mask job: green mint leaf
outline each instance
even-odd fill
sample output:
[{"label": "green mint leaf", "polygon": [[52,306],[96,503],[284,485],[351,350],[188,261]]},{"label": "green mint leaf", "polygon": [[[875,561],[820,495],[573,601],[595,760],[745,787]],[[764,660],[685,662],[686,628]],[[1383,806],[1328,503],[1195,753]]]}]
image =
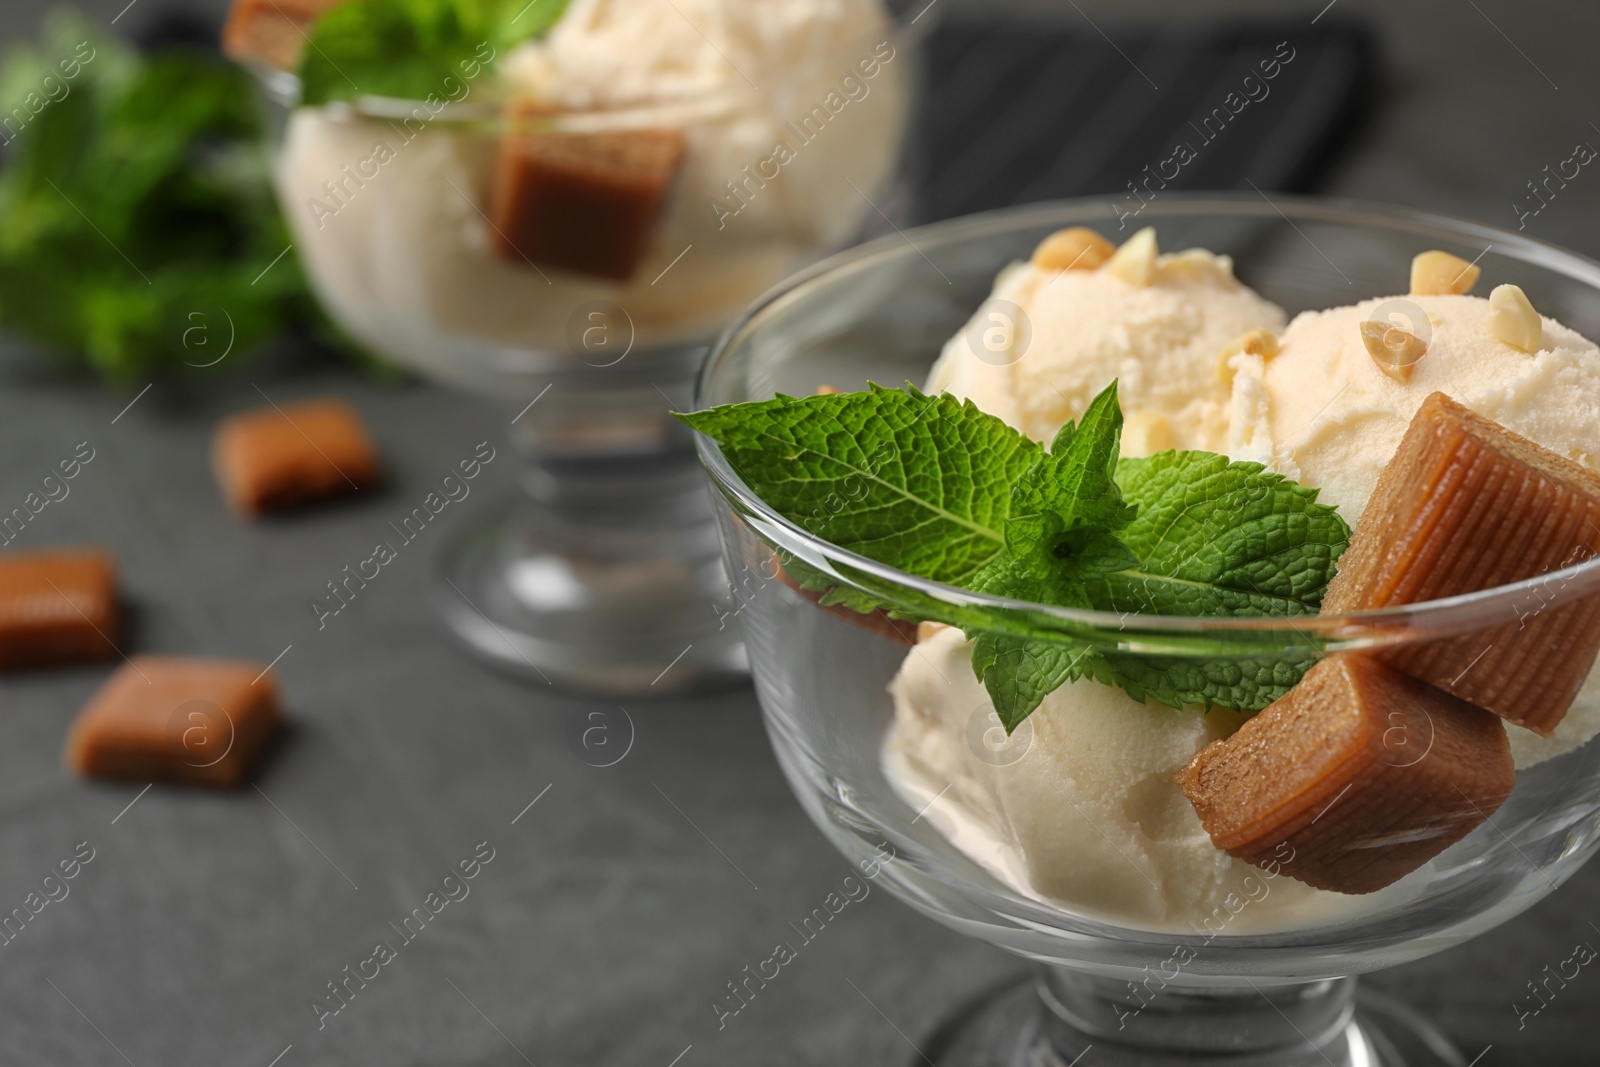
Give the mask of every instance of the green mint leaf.
[{"label": "green mint leaf", "polygon": [[1191,616],[1296,615],[1315,613],[1351,533],[1348,526],[1333,507],[1316,503],[1317,493],[1251,463],[1229,461],[1226,457],[1204,452],[1167,452],[1148,459],[1122,461],[1116,477],[1127,499],[1137,507],[1137,516],[1119,534],[1143,566],[1115,576],[1093,591],[1096,606],[1103,610]]},{"label": "green mint leaf", "polygon": [[0,82],[22,110],[6,114],[6,165],[0,172],[0,327],[62,357],[86,364],[109,378],[125,381],[166,370],[236,365],[250,349],[316,317],[315,305],[294,256],[283,254],[291,242],[274,198],[261,114],[250,75],[208,53],[172,47],[145,57],[77,17],[63,11],[47,20],[42,42],[8,52]]},{"label": "green mint leaf", "polygon": [[[1022,475],[1012,493],[1013,517],[1005,523],[1006,550],[975,575],[970,586],[976,591],[1027,602],[1083,608],[1092,607],[1087,584],[1140,566],[1141,562],[1114,532],[1133,520],[1137,509],[1127,504],[1115,479],[1123,421],[1114,380],[1087,408],[1081,420],[1064,424],[1048,452]],[[1094,650],[1059,640],[1042,641],[977,632],[971,662],[1008,732],[1035,710],[1050,691],[1088,671],[1107,677],[1111,670]]]},{"label": "green mint leaf", "polygon": [[[988,563],[972,580],[973,590],[1026,602],[1091,609],[1089,584],[1140,563],[1113,533],[1093,526],[1062,531],[1062,520],[1054,514],[1010,520],[1007,524],[1008,551]],[[1008,732],[1034,711],[1050,691],[1090,670],[1102,678],[1110,674],[1099,652],[1057,637],[1050,640],[1032,640],[980,631],[967,633],[975,639],[971,662]],[[1006,668],[997,670],[993,665],[997,648],[1007,650]]]},{"label": "green mint leaf", "polygon": [[973,670],[983,684],[1006,731],[1010,733],[1038,707],[1050,692],[1084,675],[1087,664],[1098,655],[1087,647],[994,634],[979,634],[974,641],[972,656]]},{"label": "green mint leaf", "polygon": [[[1118,535],[1143,563],[1088,584],[1087,594],[1096,608],[1107,611],[1184,616],[1297,616],[1315,613],[1351,533],[1348,526],[1333,507],[1316,503],[1317,493],[1251,463],[1229,461],[1226,457],[1204,452],[1167,452],[1148,459],[1123,460],[1116,478],[1138,514]],[[1305,657],[1261,659],[1196,659],[1135,657],[1108,653],[1103,659],[1114,683],[1174,707],[1196,704],[1254,711],[1264,708],[1292,688],[1316,658],[1309,644]]]},{"label": "green mint leaf", "polygon": [[934,581],[962,585],[1004,549],[1004,523],[1010,512],[1012,486],[1041,454],[1041,447],[996,418],[946,395],[931,398],[915,390],[893,390],[874,385],[865,393],[789,397],[723,406],[677,417],[719,442],[729,463],[759,497],[809,533],[857,554]]},{"label": "green mint leaf", "polygon": [[[1092,607],[1087,583],[1139,565],[1139,561],[1112,532],[1095,526],[1063,530],[1064,520],[1055,514],[1016,517],[1006,523],[1007,549],[973,576],[972,590],[1027,602],[1082,608]],[[1057,637],[1047,641],[988,633],[980,629],[967,635],[975,639],[972,660],[974,672],[984,684],[1000,719],[1008,732],[1034,711],[1050,691],[1090,670],[1098,676],[1109,676],[1109,669],[1096,651]]]},{"label": "green mint leaf", "polygon": [[1189,659],[1177,657],[1138,657],[1108,652],[1101,659],[1106,672],[1099,679],[1118,686],[1141,700],[1147,697],[1173,708],[1195,705],[1258,712],[1287,693],[1319,658],[1309,646],[1304,657],[1276,657],[1268,659]]},{"label": "green mint leaf", "polygon": [[382,96],[424,101],[432,97],[442,102],[471,88],[485,67],[498,60],[507,49],[545,33],[564,14],[566,0],[349,0],[326,11],[315,24],[300,70],[302,104],[313,106],[365,96]]},{"label": "green mint leaf", "polygon": [[1060,429],[1049,453],[1021,477],[1013,494],[1012,513],[1018,515],[1053,513],[1061,517],[1067,530],[1080,525],[1100,526],[1115,532],[1133,518],[1134,509],[1126,505],[1116,479],[1123,419],[1117,396],[1117,385],[1115,381],[1093,400],[1078,423],[1068,422]]},{"label": "green mint leaf", "polygon": [[1051,514],[1019,517],[1006,522],[1006,549],[974,574],[968,585],[973,591],[1025,601],[1088,608],[1092,606],[1087,584],[1138,566],[1140,562],[1115,535],[1099,527],[1081,527],[1064,531],[1060,517]]}]

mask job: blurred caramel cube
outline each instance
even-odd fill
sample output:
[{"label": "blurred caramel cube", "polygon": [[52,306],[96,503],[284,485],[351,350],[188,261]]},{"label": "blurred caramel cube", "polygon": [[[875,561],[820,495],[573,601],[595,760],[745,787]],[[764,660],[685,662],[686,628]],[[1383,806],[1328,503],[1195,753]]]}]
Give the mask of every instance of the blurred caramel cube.
[{"label": "blurred caramel cube", "polygon": [[275,684],[265,664],[139,656],[118,670],[81,711],[69,734],[65,762],[79,774],[95,778],[167,781],[220,787],[238,787],[246,782],[255,763],[282,725]]},{"label": "blurred caramel cube", "polygon": [[63,663],[99,660],[116,655],[118,621],[115,566],[110,556],[100,551],[63,549],[0,554],[0,670],[12,670]]},{"label": "blurred caramel cube", "polygon": [[[1426,399],[1380,480],[1322,605],[1325,614],[1356,612],[1416,603],[1480,591],[1558,571],[1600,554],[1600,475],[1545,449],[1437,393]],[[1395,647],[1373,653],[1398,669],[1540,734],[1548,735],[1566,714],[1600,653],[1600,597],[1592,596],[1555,607],[1546,605],[1560,593],[1561,583],[1552,581],[1502,609],[1496,626],[1452,638]]]},{"label": "blurred caramel cube", "polygon": [[1515,783],[1515,770],[1505,727],[1496,717],[1364,655],[1333,656],[1311,668],[1300,684],[1229,737],[1209,744],[1176,778],[1217,847],[1249,863],[1326,890],[1352,894],[1375,892],[1418,868],[1485,821],[1509,795]]},{"label": "blurred caramel cube", "polygon": [[683,134],[673,130],[638,130],[590,134],[512,133],[502,137],[490,204],[498,255],[512,262],[524,262],[624,282],[633,277],[649,250],[673,180],[687,151]]},{"label": "blurred caramel cube", "polygon": [[258,514],[370,488],[381,480],[379,459],[359,414],[343,400],[328,398],[254,410],[225,419],[216,430],[213,451],[214,469],[226,495],[238,512]]}]

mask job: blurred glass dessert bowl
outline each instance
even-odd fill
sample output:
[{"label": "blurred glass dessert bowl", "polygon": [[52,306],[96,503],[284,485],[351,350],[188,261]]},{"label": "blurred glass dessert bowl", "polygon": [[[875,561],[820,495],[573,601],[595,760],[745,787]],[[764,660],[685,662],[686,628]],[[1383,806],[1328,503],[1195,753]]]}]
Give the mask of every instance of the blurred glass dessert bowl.
[{"label": "blurred glass dessert bowl", "polygon": [[[686,403],[703,346],[744,305],[800,265],[851,240],[894,175],[905,118],[910,57],[879,0],[641,3],[635,0],[295,0],[237,0],[228,35],[229,52],[260,70],[268,93],[288,106],[275,166],[280,197],[313,285],[338,325],[377,354],[501,403],[522,462],[522,491],[482,516],[440,554],[435,602],[456,635],[504,667],[597,692],[661,694],[742,675],[745,661],[716,544],[712,514],[688,435],[666,412]],[[417,55],[381,54],[399,41],[419,48]]]},{"label": "blurred glass dessert bowl", "polygon": [[[724,501],[723,536],[769,736],[804,808],[852,862],[879,866],[896,894],[942,923],[1042,963],[1038,978],[976,1001],[920,1050],[937,1064],[1070,1064],[1091,1045],[1093,1063],[1465,1064],[1444,1039],[1397,1003],[1356,990],[1351,976],[1411,961],[1467,940],[1518,914],[1556,887],[1594,852],[1600,801],[1600,747],[1586,742],[1600,725],[1593,679],[1548,738],[1439,693],[1435,712],[1375,731],[1367,757],[1378,775],[1447,766],[1444,738],[1458,712],[1495,734],[1493,756],[1516,786],[1483,804],[1472,830],[1378,891],[1313,889],[1292,854],[1246,863],[1215,846],[1173,778],[1203,746],[1240,728],[1235,712],[1161,709],[1087,677],[1060,687],[1008,737],[956,631],[926,626],[909,653],[889,618],[851,613],[850,606],[888,605],[910,619],[964,620],[968,630],[1052,635],[1150,675],[1198,662],[1293,668],[1397,656],[1594,602],[1600,583],[1593,550],[1549,575],[1461,595],[1347,614],[1202,618],[1082,609],[982,593],[914,575],[837,545],[753,490],[723,445],[703,437],[699,448]],[[1141,260],[1160,291],[1128,296],[1123,323],[1080,318],[1069,344],[1046,322],[1057,302],[1096,298],[1106,279],[1073,279],[1048,306],[1035,299],[1062,272],[1025,264],[1048,235],[1114,215],[1099,201],[1028,208],[925,228],[835,257],[772,293],[730,328],[701,375],[696,408],[909,382],[932,381],[978,401],[1040,440],[1060,425],[1030,426],[1028,404],[1061,397],[1061,418],[1091,418],[1068,373],[1100,358],[1125,387],[1129,454],[1207,447],[1312,470],[1342,470],[1327,492],[1356,519],[1381,469],[1430,390],[1447,392],[1567,452],[1544,406],[1513,403],[1542,389],[1576,394],[1574,419],[1600,398],[1600,361],[1581,335],[1600,336],[1600,266],[1558,249],[1485,227],[1399,210],[1309,200],[1159,197],[1142,213],[1168,247],[1202,246],[1232,256],[1230,265],[1196,252]],[[1331,302],[1393,292],[1412,257],[1434,248],[1518,291],[1548,316],[1515,382],[1490,382],[1473,366],[1452,381],[1449,354],[1481,352],[1480,328],[1510,336],[1495,301],[1413,294],[1411,330],[1432,335],[1435,363],[1363,372],[1322,346],[1323,325],[1336,322],[1372,370],[1383,347],[1362,347],[1360,321],[1391,322],[1381,304],[1322,312]],[[1189,395],[1161,400],[1167,381],[1135,363],[1159,345],[1210,349]],[[972,384],[1000,366],[1017,383],[1028,347],[1043,352],[1029,369],[1039,387],[1014,395]],[[1298,366],[1316,402],[1302,414],[1276,379]],[[1336,824],[1342,791],[1310,811],[1290,838],[1301,848],[1330,807]],[[1348,451],[1350,426],[1383,439],[1381,460]],[[863,483],[901,461],[863,446]],[[1269,335],[1270,354],[1224,343],[1233,330]],[[913,421],[958,416],[913,393]],[[843,487],[807,515],[842,511],[854,491]],[[1221,413],[1202,408],[1222,356]],[[1580,682],[1595,653],[1554,668]],[[1288,327],[1280,309],[1316,309]],[[984,453],[989,468],[1011,462],[998,447]],[[1177,297],[1209,285],[1222,299]],[[1262,299],[1244,300],[1233,269]],[[1409,847],[1402,832],[1372,849]]]}]

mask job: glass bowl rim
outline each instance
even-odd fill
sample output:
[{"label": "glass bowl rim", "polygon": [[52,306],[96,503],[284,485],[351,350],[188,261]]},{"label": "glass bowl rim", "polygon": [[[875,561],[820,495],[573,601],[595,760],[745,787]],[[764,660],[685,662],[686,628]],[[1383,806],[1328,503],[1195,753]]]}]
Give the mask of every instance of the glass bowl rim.
[{"label": "glass bowl rim", "polygon": [[[710,115],[736,104],[744,95],[744,89],[724,87],[714,90],[655,98],[644,102],[603,106],[554,108],[509,120],[505,109],[511,98],[498,98],[485,104],[446,100],[437,112],[429,112],[428,125],[436,125],[535,131],[546,126],[590,120],[604,124],[606,128],[634,128],[660,124],[662,114],[680,110],[702,109]],[[313,106],[300,103],[300,79],[296,73],[249,62],[244,66],[256,79],[261,91],[276,103],[292,110],[317,110],[337,119],[402,120],[414,117],[416,109],[428,109],[427,99],[366,94]]]},{"label": "glass bowl rim", "polygon": [[[1541,611],[1600,591],[1600,557],[1518,582],[1452,597],[1356,613],[1278,617],[1197,617],[1089,611],[986,595],[913,575],[847,550],[805,531],[764,502],[734,471],[715,440],[696,433],[697,451],[719,491],[792,546],[807,551],[807,561],[840,565],[944,603],[1011,613],[1029,613],[1099,630],[1127,631],[1131,619],[1144,632],[1167,634],[1291,632],[1336,641],[1388,630],[1434,629],[1451,632],[1482,627],[1484,614],[1537,596]],[[1296,220],[1370,225],[1453,241],[1474,238],[1515,259],[1558,273],[1600,291],[1600,262],[1537,239],[1483,224],[1404,207],[1348,198],[1218,192],[1168,194],[1143,206],[1140,219],[1204,214],[1248,218],[1280,218],[1294,228]],[[767,315],[836,277],[904,255],[907,245],[920,254],[1006,231],[1085,223],[1090,213],[1116,207],[1109,197],[1084,197],[1010,207],[942,221],[886,235],[820,261],[769,290],[731,322],[714,344],[696,377],[691,410],[706,408],[711,386],[730,357]],[[1559,581],[1561,586],[1554,596],[1541,596]],[[835,571],[832,575],[848,586],[855,583]]]}]

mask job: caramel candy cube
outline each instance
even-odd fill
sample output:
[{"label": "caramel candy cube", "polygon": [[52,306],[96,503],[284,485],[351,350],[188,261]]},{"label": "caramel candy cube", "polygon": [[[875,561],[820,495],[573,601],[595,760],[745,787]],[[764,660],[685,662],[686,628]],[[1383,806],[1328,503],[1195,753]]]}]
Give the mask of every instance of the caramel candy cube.
[{"label": "caramel candy cube", "polygon": [[498,256],[513,262],[525,262],[625,282],[633,276],[649,250],[657,223],[666,205],[669,187],[684,158],[687,143],[681,133],[670,129],[586,134],[513,133],[502,137],[491,198],[491,212]]},{"label": "caramel candy cube", "polygon": [[243,63],[255,63],[286,71],[298,69],[311,30],[320,14],[343,0],[235,0],[223,31],[223,49],[230,58]]},{"label": "caramel candy cube", "polygon": [[1427,862],[1490,817],[1515,786],[1515,769],[1504,725],[1493,716],[1364,655],[1331,656],[1308,671],[1301,683],[1226,739],[1211,743],[1176,778],[1217,847],[1254,865],[1281,872],[1320,889],[1359,895],[1384,888]]},{"label": "caramel candy cube", "polygon": [[92,550],[53,550],[9,553],[0,557],[0,670],[12,670],[61,663],[101,660],[115,655],[118,624],[115,566],[107,554]]},{"label": "caramel candy cube", "polygon": [[[1416,603],[1478,591],[1547,574],[1585,561],[1600,552],[1600,475],[1517,435],[1437,393],[1426,399],[1380,480],[1323,603],[1324,613],[1355,612]],[[1561,588],[1555,584],[1504,609],[1503,623],[1482,631],[1374,652],[1400,670],[1540,734],[1548,735],[1566,714],[1600,653],[1600,596],[1547,608]]]},{"label": "caramel candy cube", "polygon": [[85,777],[138,780],[159,780],[222,787],[244,785],[254,764],[282,725],[275,684],[265,664],[199,659],[137,657],[118,670],[79,713],[67,742],[66,763]]},{"label": "caramel candy cube", "polygon": [[255,410],[230,417],[216,429],[212,460],[222,488],[235,509],[246,514],[259,514],[376,486],[381,474],[377,454],[358,413],[342,400],[329,398]]}]

